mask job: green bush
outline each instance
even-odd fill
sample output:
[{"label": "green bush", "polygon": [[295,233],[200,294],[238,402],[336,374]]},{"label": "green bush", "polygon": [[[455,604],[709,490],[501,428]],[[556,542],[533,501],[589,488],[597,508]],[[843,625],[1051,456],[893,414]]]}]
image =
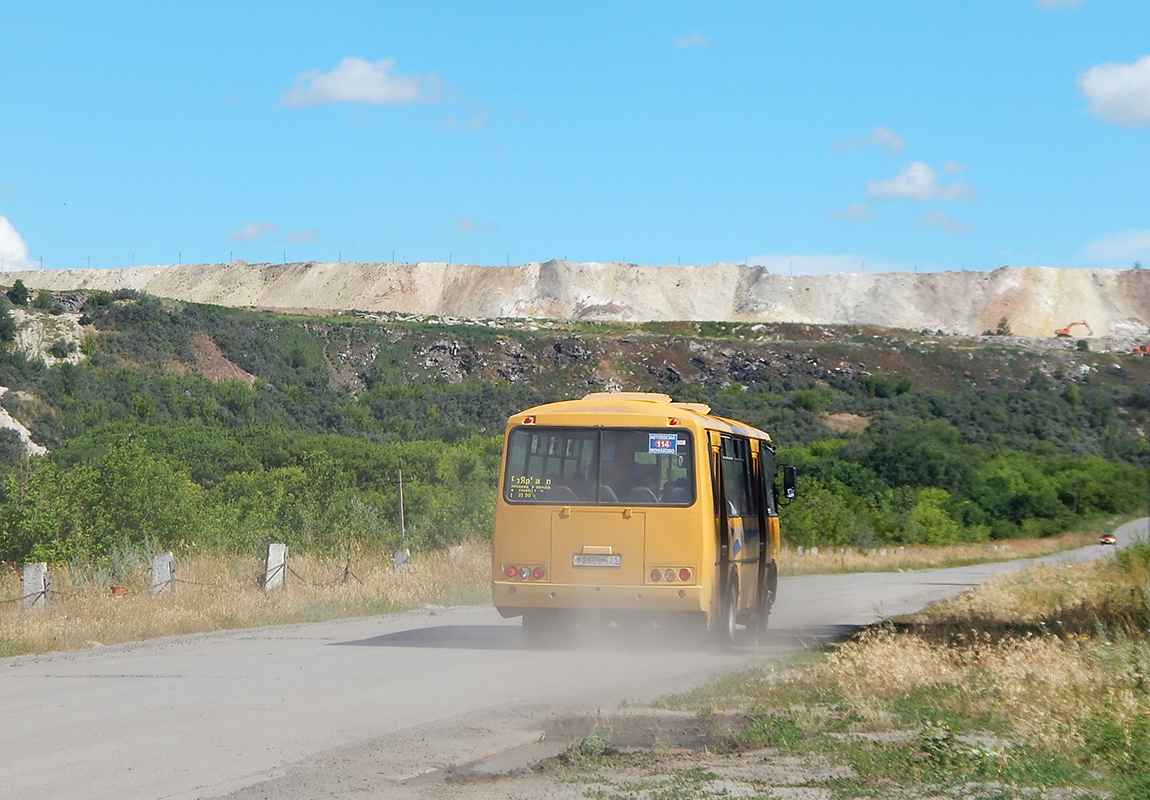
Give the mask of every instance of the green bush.
[{"label": "green bush", "polygon": [[[165,301],[127,290],[89,294],[83,309],[95,332],[84,338],[81,364],[31,362],[14,349],[0,348],[0,383],[36,400],[14,411],[51,454],[27,462],[11,436],[1,442],[0,559],[107,552],[120,541],[203,542],[224,549],[251,547],[271,538],[289,538],[293,547],[326,548],[350,537],[399,542],[397,480],[403,470],[408,544],[437,547],[490,531],[502,430],[508,414],[546,400],[578,395],[587,384],[578,358],[567,367],[544,359],[543,368],[506,379],[474,376],[476,347],[498,347],[501,340],[546,354],[571,337],[464,327],[362,324],[341,319],[307,319]],[[931,389],[911,371],[831,372],[816,380],[809,371],[775,370],[728,338],[723,345],[731,381],[719,374],[666,387],[676,400],[709,403],[717,414],[767,429],[781,445],[777,461],[800,468],[800,498],[783,510],[783,536],[794,545],[859,545],[953,541],[1053,533],[1081,519],[1133,511],[1145,500],[1145,479],[1137,467],[1150,464],[1150,446],[1137,430],[1150,416],[1150,401],[1142,388],[1050,377],[1027,366],[992,388]],[[196,374],[196,345],[205,335],[255,381],[207,380]],[[446,337],[460,347],[464,380],[456,383],[423,369],[420,354]],[[917,351],[895,344],[889,357],[933,359],[936,368],[957,374],[981,368],[954,351]],[[838,434],[826,427],[829,413],[850,413],[869,426],[860,434]],[[726,323],[703,326],[710,335],[732,337],[742,329]],[[584,338],[625,335],[625,327],[589,329]],[[838,343],[823,347],[833,357],[848,358],[854,344]],[[171,513],[157,506],[156,496],[171,500]],[[668,327],[683,336],[694,323]]]}]

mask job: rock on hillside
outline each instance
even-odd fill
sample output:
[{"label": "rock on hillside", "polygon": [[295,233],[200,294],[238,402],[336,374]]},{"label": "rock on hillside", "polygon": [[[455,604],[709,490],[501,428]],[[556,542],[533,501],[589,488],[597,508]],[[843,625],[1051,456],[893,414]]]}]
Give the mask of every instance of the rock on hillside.
[{"label": "rock on hillside", "polygon": [[83,359],[79,349],[84,335],[80,322],[81,314],[65,312],[56,314],[13,307],[11,313],[17,325],[16,346],[28,359],[43,361],[48,367],[60,362],[78,364]]},{"label": "rock on hillside", "polygon": [[762,268],[724,264],[650,267],[631,264],[570,263],[558,260],[512,267],[428,263],[400,264],[376,263],[208,264],[8,273],[8,280],[21,279],[31,290],[136,289],[157,296],[218,305],[283,309],[386,311],[458,317],[526,317],[607,321],[694,320],[869,325],[976,335],[1007,320],[1014,334],[1044,337],[1073,321],[1086,320],[1096,336],[1142,337],[1150,324],[1150,270],[1099,270],[1038,267],[1005,267],[989,272],[838,274],[823,276],[782,276]]}]

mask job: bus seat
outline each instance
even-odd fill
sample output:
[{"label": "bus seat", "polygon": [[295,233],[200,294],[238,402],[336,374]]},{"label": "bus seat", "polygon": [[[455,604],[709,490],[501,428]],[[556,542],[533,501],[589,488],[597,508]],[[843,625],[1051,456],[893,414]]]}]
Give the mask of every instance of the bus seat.
[{"label": "bus seat", "polygon": [[618,503],[618,497],[610,486],[603,484],[599,484],[599,498],[600,502]]},{"label": "bus seat", "polygon": [[649,488],[644,486],[638,486],[631,489],[626,496],[626,502],[640,503],[645,504],[653,504],[659,502],[653,491]]},{"label": "bus seat", "polygon": [[559,485],[551,487],[544,492],[544,498],[548,500],[565,501],[576,502],[578,498],[574,491],[568,486]]},{"label": "bus seat", "polygon": [[669,504],[676,504],[681,505],[690,503],[691,497],[690,490],[685,487],[679,486],[673,488],[665,494],[663,502]]}]

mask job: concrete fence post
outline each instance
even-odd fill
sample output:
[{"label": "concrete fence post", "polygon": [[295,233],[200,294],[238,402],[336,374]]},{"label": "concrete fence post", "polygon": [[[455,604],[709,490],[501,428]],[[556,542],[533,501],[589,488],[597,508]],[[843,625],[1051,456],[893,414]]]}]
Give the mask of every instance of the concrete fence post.
[{"label": "concrete fence post", "polygon": [[284,585],[287,567],[287,559],[288,549],[285,543],[270,543],[268,547],[263,585],[264,591],[270,591],[282,588]]},{"label": "concrete fence post", "polygon": [[171,592],[175,587],[175,575],[174,558],[171,552],[154,554],[152,562],[151,575],[151,594],[157,595],[166,591]]},{"label": "concrete fence post", "polygon": [[411,555],[409,549],[405,548],[395,552],[393,556],[393,568],[398,571],[410,568]]},{"label": "concrete fence post", "polygon": [[48,603],[51,581],[47,563],[26,564],[23,569],[22,577],[23,595],[23,608],[44,608]]}]

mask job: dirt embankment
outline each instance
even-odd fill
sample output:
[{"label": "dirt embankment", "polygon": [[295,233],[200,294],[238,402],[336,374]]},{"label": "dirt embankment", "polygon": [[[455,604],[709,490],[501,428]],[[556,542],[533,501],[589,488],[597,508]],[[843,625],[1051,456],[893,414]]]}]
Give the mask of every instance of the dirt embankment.
[{"label": "dirt embankment", "polygon": [[1082,326],[1071,331],[1076,337],[1099,336],[1146,338],[1150,330],[1150,270],[1098,270],[1039,267],[1005,267],[989,272],[839,274],[824,276],[788,276],[773,274],[763,268],[721,264],[681,267],[551,261],[511,267],[430,263],[396,264],[382,263],[204,264],[173,266],[146,266],[109,270],[68,270],[7,273],[7,281],[21,280],[31,289],[137,289],[157,296],[227,306],[291,309],[384,311],[469,318],[526,317],[609,321],[695,320],[867,325],[977,335],[1006,321],[1016,335],[1048,336],[1072,322],[1087,321],[1091,334]]}]

